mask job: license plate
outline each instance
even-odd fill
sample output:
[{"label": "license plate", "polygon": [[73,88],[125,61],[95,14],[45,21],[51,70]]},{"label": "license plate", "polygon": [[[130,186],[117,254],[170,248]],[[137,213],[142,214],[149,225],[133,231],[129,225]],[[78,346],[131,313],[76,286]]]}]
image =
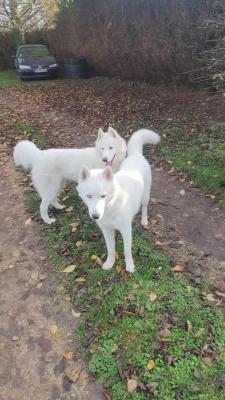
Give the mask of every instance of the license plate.
[{"label": "license plate", "polygon": [[37,68],[39,69],[34,69],[34,72],[37,73],[42,73],[47,72],[47,69],[43,68]]}]

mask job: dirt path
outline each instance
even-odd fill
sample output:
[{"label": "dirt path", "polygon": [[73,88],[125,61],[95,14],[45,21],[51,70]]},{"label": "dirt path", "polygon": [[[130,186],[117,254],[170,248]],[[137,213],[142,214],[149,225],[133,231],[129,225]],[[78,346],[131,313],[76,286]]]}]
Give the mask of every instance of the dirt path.
[{"label": "dirt path", "polygon": [[49,262],[45,258],[45,250],[37,228],[24,211],[24,200],[22,187],[24,176],[17,173],[3,146],[0,146],[0,199],[1,203],[0,216],[0,230],[1,234],[0,255],[0,267],[1,273],[0,288],[0,400],[83,400],[104,399],[101,388],[91,380],[79,355],[79,351],[74,342],[74,332],[78,324],[72,315],[70,301],[65,299],[65,294],[60,292],[51,273]]}]

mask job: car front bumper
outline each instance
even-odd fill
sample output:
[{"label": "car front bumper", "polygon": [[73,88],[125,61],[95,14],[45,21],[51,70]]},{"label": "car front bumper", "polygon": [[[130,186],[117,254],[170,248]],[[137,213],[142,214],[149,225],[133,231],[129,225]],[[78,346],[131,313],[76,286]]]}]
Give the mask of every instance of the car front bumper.
[{"label": "car front bumper", "polygon": [[21,79],[25,80],[34,79],[53,78],[57,78],[59,73],[59,69],[57,68],[48,68],[46,72],[36,72],[32,69],[26,70],[19,70],[18,72],[21,78]]}]

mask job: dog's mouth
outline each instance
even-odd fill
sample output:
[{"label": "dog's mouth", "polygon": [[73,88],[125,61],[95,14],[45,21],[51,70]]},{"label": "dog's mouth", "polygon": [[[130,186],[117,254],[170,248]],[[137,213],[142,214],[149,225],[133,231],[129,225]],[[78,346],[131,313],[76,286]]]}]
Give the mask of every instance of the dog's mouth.
[{"label": "dog's mouth", "polygon": [[116,155],[116,153],[115,153],[111,161],[107,161],[105,164],[107,165],[105,166],[112,166],[114,160]]}]

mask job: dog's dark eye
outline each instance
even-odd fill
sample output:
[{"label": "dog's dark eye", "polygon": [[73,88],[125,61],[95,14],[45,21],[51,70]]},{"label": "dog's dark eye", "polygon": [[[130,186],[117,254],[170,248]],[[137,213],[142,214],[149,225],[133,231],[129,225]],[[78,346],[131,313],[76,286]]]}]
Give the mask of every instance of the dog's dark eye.
[{"label": "dog's dark eye", "polygon": [[87,195],[87,198],[92,198],[92,195]]},{"label": "dog's dark eye", "polygon": [[100,198],[105,198],[106,196],[106,194],[104,194],[100,196],[102,197]]},{"label": "dog's dark eye", "polygon": [[109,148],[110,150],[114,148],[112,147],[111,145]]}]

